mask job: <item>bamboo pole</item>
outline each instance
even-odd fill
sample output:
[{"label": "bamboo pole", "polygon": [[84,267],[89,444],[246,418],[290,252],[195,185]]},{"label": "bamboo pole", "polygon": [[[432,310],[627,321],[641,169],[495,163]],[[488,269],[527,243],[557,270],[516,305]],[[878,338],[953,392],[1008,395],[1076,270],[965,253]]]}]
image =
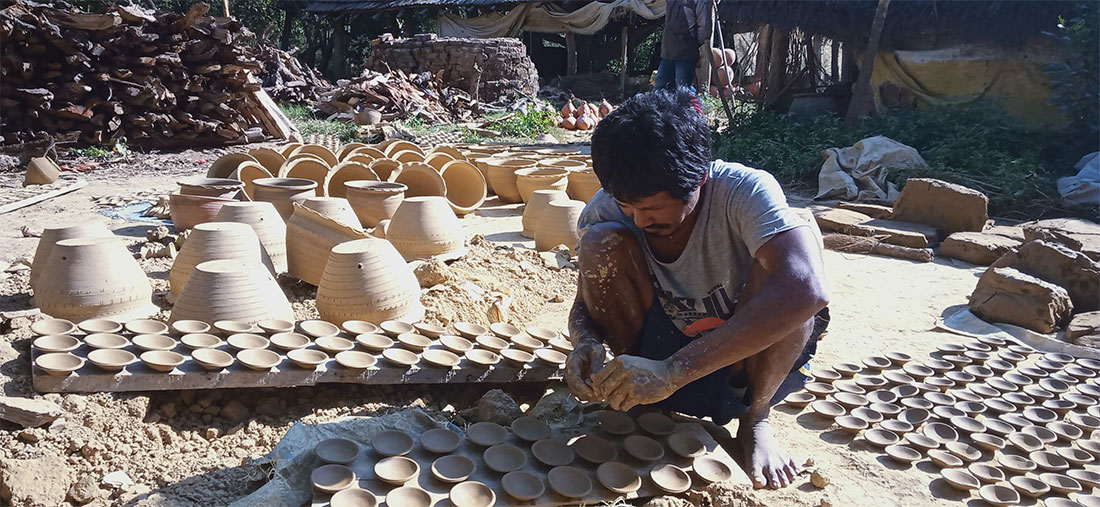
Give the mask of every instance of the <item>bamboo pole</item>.
[{"label": "bamboo pole", "polygon": [[622,67],[620,75],[620,95],[625,101],[626,97],[626,80],[629,63],[628,60],[628,42],[629,24],[623,26],[621,33],[621,61]]}]

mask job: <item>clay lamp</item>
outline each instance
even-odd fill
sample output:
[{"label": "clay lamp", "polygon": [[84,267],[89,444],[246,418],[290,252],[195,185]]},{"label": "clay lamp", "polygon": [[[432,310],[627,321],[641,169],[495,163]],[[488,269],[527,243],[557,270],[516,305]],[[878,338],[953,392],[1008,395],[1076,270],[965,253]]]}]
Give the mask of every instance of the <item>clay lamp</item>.
[{"label": "clay lamp", "polygon": [[977,489],[981,486],[979,480],[970,473],[960,468],[946,468],[941,471],[941,476],[948,484],[957,489],[964,491],[968,491]]},{"label": "clay lamp", "polygon": [[932,359],[924,362],[924,366],[931,369],[938,374],[942,374],[953,369],[954,365],[950,362],[943,360]]},{"label": "clay lamp", "polygon": [[486,335],[482,335],[466,339],[473,339],[476,343],[480,347],[498,354],[508,347],[508,342],[502,339],[492,336]]},{"label": "clay lamp", "polygon": [[463,337],[469,339],[475,339],[480,336],[486,335],[490,332],[486,327],[476,324],[465,322],[458,322],[453,325],[454,329]]},{"label": "clay lamp", "polygon": [[377,507],[378,501],[374,494],[368,490],[353,487],[335,493],[329,500],[330,507]]},{"label": "clay lamp", "polygon": [[1015,405],[1018,407],[1022,407],[1034,404],[1035,400],[1030,396],[1023,393],[1004,393],[1001,398],[1006,401]]},{"label": "clay lamp", "polygon": [[1020,500],[1020,496],[1018,492],[1011,487],[999,484],[988,484],[979,489],[979,496],[986,502],[994,506],[1005,506],[1018,504]]},{"label": "clay lamp", "polygon": [[430,507],[433,502],[430,494],[426,491],[417,487],[398,487],[388,492],[386,496],[386,505],[398,505],[402,507]]},{"label": "clay lamp", "polygon": [[483,460],[490,469],[500,473],[505,473],[520,469],[526,464],[526,456],[524,452],[517,447],[506,444],[499,444],[488,447],[484,452],[482,456]]},{"label": "clay lamp", "polygon": [[908,354],[900,352],[887,352],[884,356],[889,360],[896,366],[901,366],[911,361],[913,358]]},{"label": "clay lamp", "polygon": [[251,324],[246,322],[231,320],[221,320],[215,322],[213,326],[216,331],[221,334],[227,336],[235,334],[250,333],[256,328]]},{"label": "clay lamp", "polygon": [[1012,403],[1002,399],[990,399],[985,401],[986,408],[990,411],[998,414],[1011,413],[1016,411],[1017,407]]},{"label": "clay lamp", "polygon": [[182,364],[186,358],[181,354],[175,352],[159,350],[145,352],[140,355],[140,359],[150,368],[159,372],[170,372]]},{"label": "clay lamp", "polygon": [[534,354],[518,349],[508,348],[500,351],[500,356],[504,358],[509,363],[517,367],[522,367],[533,361],[535,358]]},{"label": "clay lamp", "polygon": [[949,379],[945,377],[929,377],[924,382],[936,388],[941,392],[945,392],[956,385],[955,381]]},{"label": "clay lamp", "polygon": [[1033,367],[1024,367],[1020,367],[1016,370],[1020,373],[1030,378],[1034,381],[1037,381],[1041,379],[1049,376],[1049,373],[1039,368]]},{"label": "clay lamp", "polygon": [[1039,479],[1045,483],[1050,487],[1052,492],[1064,495],[1080,492],[1082,488],[1081,484],[1076,480],[1066,475],[1058,473],[1047,472],[1039,475]]},{"label": "clay lamp", "polygon": [[967,349],[966,347],[958,344],[952,343],[944,343],[937,346],[937,351],[946,354],[959,354],[964,353]]},{"label": "clay lamp", "polygon": [[931,438],[919,433],[908,433],[903,438],[904,443],[911,448],[924,452],[928,450],[934,449],[940,446],[939,442]]},{"label": "clay lamp", "polygon": [[499,363],[500,357],[498,353],[483,349],[473,349],[465,352],[464,355],[468,362],[477,367],[485,368]]},{"label": "clay lamp", "polygon": [[987,379],[993,376],[994,372],[990,369],[986,367],[982,366],[974,365],[970,365],[963,368],[963,371],[972,375],[978,379]]},{"label": "clay lamp", "polygon": [[132,353],[128,351],[120,349],[96,349],[87,354],[88,361],[100,368],[109,372],[116,372],[120,371],[137,360],[137,357]]},{"label": "clay lamp", "polygon": [[280,332],[271,336],[270,343],[278,349],[287,351],[304,348],[311,343],[310,338],[302,334],[290,332]]},{"label": "clay lamp", "polygon": [[169,336],[158,334],[142,334],[136,336],[132,339],[132,343],[139,349],[143,351],[149,351],[160,350],[164,351],[171,350],[176,347],[176,341]]},{"label": "clay lamp", "polygon": [[1053,411],[1042,407],[1028,407],[1023,412],[1024,417],[1030,421],[1038,425],[1044,425],[1056,421],[1058,418],[1057,414]]},{"label": "clay lamp", "polygon": [[520,501],[525,502],[533,500],[541,496],[545,493],[545,487],[541,478],[528,472],[522,471],[513,471],[504,475],[501,480],[501,485],[507,494]]},{"label": "clay lamp", "polygon": [[840,429],[848,433],[855,434],[869,427],[869,423],[861,418],[851,415],[844,415],[836,418],[835,421]]},{"label": "clay lamp", "polygon": [[880,371],[891,366],[891,360],[882,356],[870,356],[862,359],[862,363],[869,369],[875,371]]},{"label": "clay lamp", "polygon": [[949,420],[953,417],[961,416],[965,416],[964,412],[951,406],[941,405],[932,408],[932,414],[936,417],[943,420]]},{"label": "clay lamp", "polygon": [[162,322],[150,319],[142,319],[126,322],[125,329],[131,333],[136,334],[163,334],[169,331],[168,325]]},{"label": "clay lamp", "polygon": [[969,416],[975,416],[984,413],[988,407],[983,403],[971,401],[967,401],[965,402],[959,402],[954,405],[954,407]]},{"label": "clay lamp", "polygon": [[508,434],[507,430],[503,427],[497,424],[490,422],[480,422],[469,426],[466,431],[466,436],[469,441],[477,445],[487,447],[503,443]]},{"label": "clay lamp", "polygon": [[922,429],[922,434],[941,445],[958,440],[959,436],[958,432],[952,427],[946,424],[938,422],[931,422],[924,425]]},{"label": "clay lamp", "polygon": [[1045,427],[1033,426],[1028,426],[1019,430],[1023,433],[1037,437],[1043,444],[1048,444],[1057,441],[1057,435],[1052,431]]},{"label": "clay lamp", "polygon": [[1041,440],[1035,436],[1020,432],[1015,432],[1008,435],[1007,439],[1009,443],[1024,453],[1029,453],[1037,451],[1043,448],[1043,444]]},{"label": "clay lamp", "polygon": [[645,431],[653,435],[662,436],[669,435],[676,431],[676,426],[673,420],[663,414],[656,412],[649,412],[639,416],[637,420],[638,425]]},{"label": "clay lamp", "polygon": [[931,414],[928,410],[920,408],[909,408],[898,414],[897,420],[905,422],[918,427],[930,418]]},{"label": "clay lamp", "polygon": [[545,439],[534,443],[531,448],[533,454],[538,461],[548,466],[553,467],[568,465],[574,461],[575,455],[574,451],[564,442],[557,440],[549,439]]},{"label": "clay lamp", "polygon": [[902,411],[903,408],[893,403],[871,403],[869,406],[870,409],[878,412],[886,418],[895,416]]},{"label": "clay lamp", "polygon": [[186,347],[193,350],[216,348],[223,344],[223,340],[215,335],[207,333],[190,333],[182,336],[180,342]]},{"label": "clay lamp", "polygon": [[663,491],[670,494],[678,494],[687,491],[691,486],[691,480],[687,473],[675,466],[670,464],[658,465],[651,469],[649,474],[650,478],[655,485]]},{"label": "clay lamp", "polygon": [[866,395],[867,390],[852,381],[843,380],[841,381],[837,381],[832,384],[838,391],[848,393],[859,395]]},{"label": "clay lamp", "polygon": [[330,464],[339,464],[346,465],[353,462],[359,455],[360,451],[358,445],[352,440],[340,438],[322,440],[314,448],[314,452],[323,463]]},{"label": "clay lamp", "polygon": [[876,424],[881,422],[884,418],[883,414],[880,413],[872,408],[862,407],[852,409],[851,415],[865,421],[869,424]]},{"label": "clay lamp", "polygon": [[1076,444],[1079,448],[1091,454],[1096,458],[1100,459],[1100,442],[1093,440],[1078,440]]},{"label": "clay lamp", "polygon": [[423,352],[421,356],[424,361],[428,364],[439,368],[450,369],[456,366],[461,362],[461,358],[451,351],[439,349],[431,349]]},{"label": "clay lamp", "polygon": [[977,446],[990,451],[996,451],[1004,448],[1006,444],[1005,440],[999,436],[983,433],[979,434],[975,434],[971,435],[971,438]]},{"label": "clay lamp", "polygon": [[962,354],[976,363],[985,363],[992,357],[990,353],[982,351],[968,350]]},{"label": "clay lamp", "polygon": [[1046,427],[1055,434],[1059,440],[1071,443],[1075,441],[1083,436],[1083,431],[1078,427],[1071,424],[1059,421],[1050,424]]},{"label": "clay lamp", "polygon": [[377,358],[369,353],[359,351],[350,350],[337,353],[335,356],[336,363],[349,370],[359,372],[372,367],[377,363]]},{"label": "clay lamp", "polygon": [[963,346],[968,350],[974,351],[989,352],[993,350],[992,346],[989,345],[977,340],[972,340],[964,343]]},{"label": "clay lamp", "polygon": [[874,403],[893,403],[897,401],[898,397],[895,393],[885,390],[878,390],[868,393],[866,396],[869,402]]},{"label": "clay lamp", "polygon": [[444,428],[430,429],[421,434],[421,446],[427,451],[438,454],[443,454],[452,452],[460,445],[462,438],[458,433]]},{"label": "clay lamp", "polygon": [[980,433],[984,433],[987,428],[985,424],[972,417],[966,416],[956,416],[951,418],[950,419],[950,424],[960,431],[967,434]]},{"label": "clay lamp", "polygon": [[104,333],[96,333],[85,336],[84,343],[94,349],[117,349],[126,347],[131,344],[126,338],[118,334]]},{"label": "clay lamp", "polygon": [[983,398],[969,391],[963,390],[956,390],[950,394],[955,396],[957,400],[963,401],[974,402],[982,402]]},{"label": "clay lamp", "polygon": [[77,327],[88,335],[100,333],[116,333],[121,332],[123,328],[122,325],[117,322],[107,319],[88,319],[77,324]]},{"label": "clay lamp", "polygon": [[920,394],[920,390],[910,382],[910,383],[899,385],[892,388],[889,391],[893,393],[900,399],[911,397]]},{"label": "clay lamp", "polygon": [[287,352],[287,357],[297,366],[305,369],[312,370],[328,361],[329,355],[323,351],[311,349],[294,349]]},{"label": "clay lamp", "polygon": [[991,398],[1001,395],[1000,391],[987,384],[976,384],[968,386],[969,391],[983,398]]},{"label": "clay lamp", "polygon": [[944,450],[937,449],[928,451],[928,456],[933,463],[941,468],[953,468],[960,467],[964,464],[962,460],[956,456]]},{"label": "clay lamp", "polygon": [[573,351],[573,346],[568,340],[560,338],[554,338],[549,341],[549,344],[552,349],[563,353],[568,354]]},{"label": "clay lamp", "polygon": [[401,321],[392,320],[383,322],[379,325],[381,329],[388,337],[395,338],[400,335],[406,333],[415,332],[415,328],[412,325]]},{"label": "clay lamp", "polygon": [[1011,363],[1018,363],[1024,361],[1025,356],[1019,353],[1009,350],[1002,350],[997,352],[998,358]]},{"label": "clay lamp", "polygon": [[1046,451],[1036,451],[1029,454],[1029,458],[1036,463],[1038,467],[1044,470],[1056,472],[1059,472],[1070,469],[1070,465],[1068,461],[1062,457],[1054,453]]},{"label": "clay lamp", "polygon": [[980,459],[982,455],[981,451],[975,447],[965,443],[956,441],[944,443],[944,449],[968,463],[976,461]]},{"label": "clay lamp", "polygon": [[915,409],[919,409],[929,411],[935,406],[932,402],[926,399],[920,398],[906,398],[901,400],[902,405],[908,408]]},{"label": "clay lamp", "polygon": [[[668,438],[668,444],[670,449],[677,455],[687,458],[694,458],[701,456],[707,452],[705,444],[694,434],[687,432],[680,432],[672,434]],[[630,453],[630,449],[626,449]]]},{"label": "clay lamp", "polygon": [[[402,485],[416,477],[420,473],[420,468],[416,461],[404,456],[392,456],[380,460],[375,463],[374,468],[375,475],[384,482],[395,485]],[[393,500],[387,499],[388,504]]]},{"label": "clay lamp", "polygon": [[1066,367],[1066,364],[1046,359],[1041,359],[1035,362],[1035,367],[1042,370],[1046,371],[1048,373],[1052,373],[1058,371],[1060,371]]},{"label": "clay lamp", "polygon": [[692,468],[696,475],[706,483],[713,483],[726,481],[732,477],[732,469],[725,463],[717,459],[710,456],[702,456],[697,458],[693,461]]},{"label": "clay lamp", "polygon": [[895,419],[890,419],[882,421],[879,426],[883,429],[896,434],[902,435],[910,432],[914,430],[914,427],[911,423]]},{"label": "clay lamp", "polygon": [[985,335],[977,337],[977,341],[981,343],[985,344],[991,347],[991,351],[993,347],[994,348],[1004,347],[1008,342],[1004,339],[996,336],[990,335]]},{"label": "clay lamp", "polygon": [[417,333],[432,339],[438,338],[447,332],[446,329],[440,326],[426,323],[417,323],[413,325]]},{"label": "clay lamp", "polygon": [[1080,428],[1085,435],[1090,435],[1095,431],[1100,428],[1100,417],[1089,415],[1075,413],[1070,415],[1067,419],[1070,423]]},{"label": "clay lamp", "polygon": [[492,507],[496,502],[496,497],[495,492],[483,483],[475,481],[466,481],[452,487],[449,493],[449,499],[451,504],[456,507]]},{"label": "clay lamp", "polygon": [[542,342],[538,340],[525,335],[517,335],[511,338],[511,342],[514,347],[527,352],[532,353],[544,346]]},{"label": "clay lamp", "polygon": [[31,330],[34,334],[39,336],[54,335],[66,335],[74,333],[78,330],[77,326],[70,321],[63,319],[50,319],[39,320],[31,325]]},{"label": "clay lamp", "polygon": [[534,417],[524,416],[514,420],[511,425],[513,432],[519,439],[529,442],[535,442],[549,437],[551,431],[549,426],[542,421]]},{"label": "clay lamp", "polygon": [[513,337],[521,334],[523,331],[514,325],[502,322],[498,322],[496,323],[490,324],[489,328],[492,333],[498,337],[509,340]]},{"label": "clay lamp", "polygon": [[895,444],[895,445],[886,446],[885,451],[889,457],[900,463],[906,464],[914,462],[920,459],[922,455],[918,451],[904,445]]},{"label": "clay lamp", "polygon": [[923,395],[923,398],[931,402],[935,405],[941,405],[948,406],[953,405],[957,402],[953,395],[939,392],[928,392]]},{"label": "clay lamp", "polygon": [[1016,367],[1013,364],[999,359],[991,359],[985,362],[985,366],[991,369],[997,374],[1003,374],[1010,371]]},{"label": "clay lamp", "polygon": [[373,323],[361,320],[347,320],[342,323],[340,327],[349,334],[355,335],[380,333],[381,329]]},{"label": "clay lamp", "polygon": [[1036,463],[1029,459],[1021,456],[1006,454],[1001,454],[997,460],[999,465],[1001,465],[1004,469],[1017,474],[1025,474],[1036,469]]},{"label": "clay lamp", "polygon": [[266,349],[269,344],[269,340],[263,336],[247,333],[231,334],[226,340],[229,346],[239,351],[251,349]]},{"label": "clay lamp", "polygon": [[530,326],[525,329],[525,332],[530,336],[544,342],[548,342],[550,340],[558,337],[558,333],[555,331],[544,327]]},{"label": "clay lamp", "polygon": [[355,342],[335,335],[330,335],[317,338],[314,341],[317,347],[330,354],[336,354],[340,352],[353,350],[355,346]]},{"label": "clay lamp", "polygon": [[179,320],[172,323],[171,326],[172,330],[181,335],[185,335],[195,333],[207,333],[211,330],[211,326],[204,322],[196,320]]},{"label": "clay lamp", "polygon": [[856,364],[852,363],[839,363],[832,368],[842,376],[846,378],[850,378],[862,371],[862,367]]},{"label": "clay lamp", "polygon": [[[1079,381],[1096,378],[1099,373],[1094,369],[1077,366],[1067,366],[1064,370],[1064,374],[1068,375],[1073,378]],[[1055,373],[1050,376],[1054,377]]]},{"label": "clay lamp", "polygon": [[837,388],[829,384],[818,382],[810,382],[804,385],[805,390],[818,397],[823,399],[825,396],[838,392]]},{"label": "clay lamp", "polygon": [[439,339],[440,344],[446,349],[456,354],[464,354],[468,351],[473,349],[474,347],[473,343],[466,339],[455,335],[442,335]]},{"label": "clay lamp", "polygon": [[1022,475],[1018,475],[1009,479],[1010,484],[1022,495],[1031,498],[1038,498],[1050,491],[1050,486],[1037,479]]},{"label": "clay lamp", "polygon": [[863,433],[864,438],[873,445],[880,448],[884,448],[887,446],[896,444],[900,441],[900,437],[895,433],[889,430],[883,429],[872,429]]},{"label": "clay lamp", "polygon": [[212,348],[201,348],[191,351],[191,357],[202,368],[209,371],[220,371],[232,365],[235,359],[232,355],[224,351]]},{"label": "clay lamp", "polygon": [[353,486],[356,482],[356,477],[353,471],[349,468],[343,465],[335,464],[328,464],[316,468],[311,474],[311,482],[314,488],[325,493],[335,493]]},{"label": "clay lamp", "polygon": [[977,463],[973,463],[968,466],[967,470],[980,480],[983,483],[994,483],[1005,480],[1005,475],[999,468],[989,465]]},{"label": "clay lamp", "polygon": [[901,386],[907,386],[912,387],[916,380],[908,374],[898,371],[890,370],[892,371],[883,372],[882,376],[890,385]]},{"label": "clay lamp", "polygon": [[794,392],[785,397],[784,402],[789,405],[795,408],[803,408],[816,398],[813,394],[805,392]]},{"label": "clay lamp", "polygon": [[260,321],[256,324],[260,329],[269,334],[288,333],[293,332],[295,327],[294,322],[278,319],[266,319]]},{"label": "clay lamp", "polygon": [[566,361],[568,357],[565,353],[560,352],[556,350],[543,348],[535,351],[534,356],[543,363],[547,364],[556,368],[560,368]]},{"label": "clay lamp", "polygon": [[1064,416],[1078,406],[1074,402],[1062,399],[1050,399],[1052,400],[1047,400],[1042,403],[1042,408],[1050,410],[1054,412],[1060,416]]},{"label": "clay lamp", "polygon": [[944,361],[952,363],[955,368],[961,368],[973,363],[973,360],[963,355],[955,354],[947,354],[942,356]]},{"label": "clay lamp", "polygon": [[855,383],[861,387],[868,390],[880,389],[888,384],[887,380],[881,376],[877,375],[870,375],[868,376],[860,376],[855,379]]},{"label": "clay lamp", "polygon": [[391,347],[395,342],[390,338],[381,334],[371,333],[364,333],[356,336],[356,342],[369,351],[376,353],[379,353]]},{"label": "clay lamp", "polygon": [[985,418],[983,421],[987,428],[987,433],[989,433],[1004,437],[1015,431],[1015,427],[1008,423],[999,419]]},{"label": "clay lamp", "polygon": [[604,410],[596,413],[596,421],[599,428],[608,433],[614,435],[627,435],[633,432],[636,426],[634,420],[626,413],[608,410]]},{"label": "clay lamp", "polygon": [[32,346],[40,352],[51,353],[61,353],[73,351],[79,347],[81,343],[77,338],[67,335],[59,334],[47,335],[40,336],[32,342]]},{"label": "clay lamp", "polygon": [[263,349],[246,349],[237,353],[237,360],[250,369],[258,371],[269,371],[280,363],[282,359],[278,354],[272,351]]},{"label": "clay lamp", "polygon": [[608,441],[601,438],[590,435],[583,435],[575,440],[570,444],[577,456],[588,462],[595,464],[599,464],[614,460],[617,456],[615,446]]},{"label": "clay lamp", "polygon": [[[551,469],[547,475],[550,486],[554,491],[563,496],[569,498],[582,498],[588,495],[593,489],[593,485],[586,472],[578,468],[566,466],[559,466]],[[655,481],[660,488],[662,483]],[[684,492],[688,488],[684,488]]]},{"label": "clay lamp", "polygon": [[1066,475],[1077,481],[1084,486],[1095,488],[1100,486],[1100,472],[1091,471],[1091,470],[1074,469],[1066,472]]},{"label": "clay lamp", "polygon": [[1056,454],[1074,466],[1078,466],[1079,467],[1092,462],[1094,460],[1091,454],[1082,450],[1070,447],[1056,448]]},{"label": "clay lamp", "polygon": [[402,456],[408,453],[412,450],[414,443],[411,437],[406,432],[393,430],[379,432],[371,438],[371,446],[380,455],[389,457],[396,456]]},{"label": "clay lamp", "polygon": [[397,342],[408,350],[419,353],[423,351],[432,344],[432,340],[426,336],[415,333],[405,333],[397,336]]},{"label": "clay lamp", "polygon": [[1063,381],[1053,378],[1047,378],[1039,380],[1039,386],[1048,391],[1055,394],[1062,394],[1068,392],[1070,388],[1069,384]]},{"label": "clay lamp", "polygon": [[431,473],[439,480],[446,483],[459,483],[468,479],[475,472],[475,463],[470,458],[460,455],[449,455],[436,459],[431,466]]},{"label": "clay lamp", "polygon": [[916,379],[921,380],[934,374],[935,372],[933,369],[923,365],[911,362],[904,365],[902,371]]},{"label": "clay lamp", "polygon": [[842,378],[841,374],[829,368],[816,368],[811,370],[810,375],[818,382],[831,383]]}]

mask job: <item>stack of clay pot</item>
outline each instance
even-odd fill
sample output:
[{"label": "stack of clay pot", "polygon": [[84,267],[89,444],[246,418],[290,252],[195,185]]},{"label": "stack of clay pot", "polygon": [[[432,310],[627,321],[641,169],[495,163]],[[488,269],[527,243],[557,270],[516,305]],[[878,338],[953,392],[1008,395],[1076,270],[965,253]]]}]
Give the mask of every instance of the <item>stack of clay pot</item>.
[{"label": "stack of clay pot", "polygon": [[111,237],[111,233],[103,222],[95,218],[75,225],[69,225],[57,227],[46,227],[41,234],[34,256],[31,267],[30,282],[31,288],[37,292],[37,282],[42,275],[46,263],[55,244],[60,241],[74,238],[102,236]]},{"label": "stack of clay pot", "polygon": [[286,225],[276,209],[270,202],[238,202],[224,204],[216,218],[217,222],[235,222],[249,225],[258,238],[262,248],[262,260],[268,259],[276,274],[287,272],[286,245]]},{"label": "stack of clay pot", "polygon": [[400,254],[390,242],[381,239],[369,238],[340,243],[331,249],[317,292],[317,308],[322,319],[331,322],[343,322],[349,320],[361,320],[371,322],[394,320],[417,322],[423,317],[425,310],[420,301],[420,288],[417,279]]},{"label": "stack of clay pot", "polygon": [[94,318],[110,318],[116,320],[124,320],[147,317],[156,313],[157,309],[151,302],[152,288],[143,270],[118,237],[100,234],[96,236],[84,236],[58,241],[49,248],[47,260],[41,265],[35,286],[35,301],[43,313],[58,318],[78,321]]},{"label": "stack of clay pot", "polygon": [[585,206],[585,202],[570,200],[556,200],[548,203],[543,211],[539,214],[534,236],[536,249],[542,251],[549,250],[560,244],[568,247],[571,252],[575,251],[576,244],[579,239],[578,228],[578,221]]},{"label": "stack of clay pot", "polygon": [[256,234],[248,224],[227,222],[210,222],[194,226],[191,234],[173,263],[169,276],[170,289],[167,298],[169,302],[174,302],[182,291],[195,266],[203,262],[222,259],[238,260],[242,263],[264,263],[274,273],[270,258],[263,258],[263,250]]},{"label": "stack of clay pot", "polygon": [[313,197],[294,205],[294,212],[287,224],[288,274],[312,285],[319,285],[329,253],[332,247],[344,242],[369,237],[360,227],[359,220],[346,199],[319,197]]},{"label": "stack of clay pot", "polygon": [[465,235],[462,226],[446,200],[440,196],[406,198],[398,208],[390,222],[384,225],[383,236],[391,242],[406,260],[437,258],[444,260],[455,259],[465,254]]},{"label": "stack of clay pot", "polygon": [[181,320],[198,320],[210,324],[223,320],[230,320],[253,323],[268,319],[294,320],[294,313],[284,293],[268,269],[258,262],[244,262],[239,259],[223,260],[206,261],[195,266],[177,299],[170,316],[170,322]]},{"label": "stack of clay pot", "polygon": [[171,194],[169,198],[171,218],[175,227],[179,231],[187,230],[201,223],[213,221],[223,204],[236,201],[241,196],[244,186],[242,182],[233,179],[208,177],[204,178],[199,177],[179,180],[180,189],[178,193]]}]

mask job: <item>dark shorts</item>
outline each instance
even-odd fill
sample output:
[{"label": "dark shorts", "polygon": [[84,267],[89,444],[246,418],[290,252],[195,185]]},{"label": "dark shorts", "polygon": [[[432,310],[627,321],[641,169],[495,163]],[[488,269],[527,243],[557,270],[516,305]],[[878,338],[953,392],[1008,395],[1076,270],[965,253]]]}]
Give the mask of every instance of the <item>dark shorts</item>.
[{"label": "dark shorts", "polygon": [[[666,411],[674,411],[697,417],[710,417],[716,424],[724,425],[747,412],[752,400],[751,386],[744,374],[731,374],[728,369],[723,368],[683,387],[668,398],[650,406]],[[656,360],[666,359],[693,340],[680,331],[664,312],[659,302],[655,299],[647,313],[640,343],[634,355]],[[789,373],[771,400],[771,405],[777,404],[789,394],[801,389],[808,378],[802,371],[808,371],[808,363],[816,352],[817,340],[828,324],[828,308],[817,314],[811,336]]]}]

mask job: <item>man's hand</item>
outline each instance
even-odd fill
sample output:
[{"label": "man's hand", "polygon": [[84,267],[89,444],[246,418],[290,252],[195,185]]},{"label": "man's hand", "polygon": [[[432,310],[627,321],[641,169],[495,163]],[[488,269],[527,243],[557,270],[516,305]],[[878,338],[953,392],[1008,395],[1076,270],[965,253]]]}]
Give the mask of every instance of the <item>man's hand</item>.
[{"label": "man's hand", "polygon": [[589,383],[589,379],[603,368],[606,355],[606,349],[604,345],[596,340],[589,339],[580,341],[569,355],[566,364],[564,375],[567,384],[574,395],[581,401],[595,401],[600,399]]},{"label": "man's hand", "polygon": [[637,405],[652,404],[667,398],[676,391],[670,368],[666,362],[628,355],[620,355],[607,365],[593,377],[593,387],[596,393],[615,410],[625,411]]}]

